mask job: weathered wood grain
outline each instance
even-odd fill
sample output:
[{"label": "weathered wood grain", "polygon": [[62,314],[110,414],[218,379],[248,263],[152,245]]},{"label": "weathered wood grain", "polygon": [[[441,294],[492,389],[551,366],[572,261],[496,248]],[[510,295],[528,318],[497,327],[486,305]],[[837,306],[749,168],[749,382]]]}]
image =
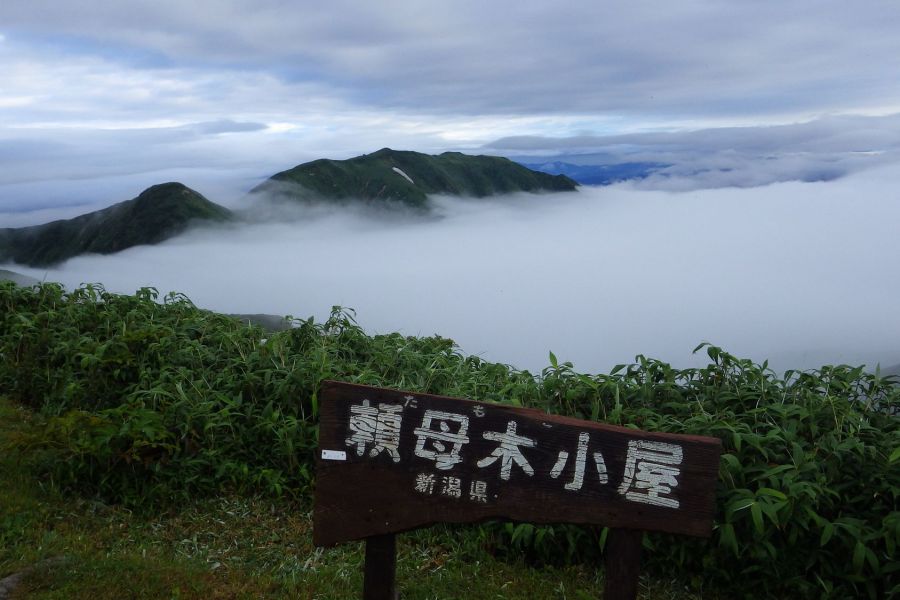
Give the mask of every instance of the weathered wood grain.
[{"label": "weathered wood grain", "polygon": [[[536,410],[336,382],[324,382],[320,395],[320,428],[314,515],[314,542],[326,546],[373,536],[394,533],[442,522],[474,522],[494,518],[537,523],[575,523],[703,536],[710,535],[721,444],[716,438],[648,432],[551,415]],[[631,485],[623,487],[629,455],[631,460]],[[607,472],[604,481],[595,456],[599,456]]]},{"label": "weathered wood grain", "polygon": [[396,536],[392,534],[385,534],[366,538],[364,573],[363,600],[396,600],[397,596],[396,581]]},{"label": "weathered wood grain", "polygon": [[605,548],[605,565],[604,600],[635,600],[637,597],[639,578],[643,533],[639,531],[613,528],[609,530]]}]

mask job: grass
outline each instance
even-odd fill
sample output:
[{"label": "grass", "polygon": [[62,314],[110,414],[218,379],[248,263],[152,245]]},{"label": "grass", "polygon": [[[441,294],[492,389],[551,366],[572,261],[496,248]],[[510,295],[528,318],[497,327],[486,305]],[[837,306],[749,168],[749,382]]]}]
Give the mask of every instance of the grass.
[{"label": "grass", "polygon": [[[159,515],[138,513],[88,497],[61,494],[51,482],[39,479],[29,467],[34,458],[27,450],[5,451],[0,461],[0,578],[37,565],[24,579],[11,598],[41,599],[202,598],[359,598],[364,547],[360,542],[322,550],[312,546],[311,508],[300,503],[256,497],[226,496],[193,501]],[[475,599],[557,598],[562,599],[598,598],[602,593],[602,571],[587,565],[533,567],[520,558],[497,557],[487,551],[478,528],[438,527],[400,535],[398,545],[398,582],[403,598],[418,599],[465,597]],[[9,449],[17,436],[35,428],[40,417],[0,397],[0,447]],[[678,584],[643,578],[642,597],[680,599],[713,598],[679,591]]]},{"label": "grass", "polygon": [[[27,490],[36,481],[41,494],[59,489],[70,495],[57,500],[70,510],[74,498],[94,498],[145,513],[136,524],[174,518],[193,508],[204,514],[221,510],[201,504],[226,498],[272,508],[275,514],[305,514],[312,496],[320,382],[329,379],[502,403],[646,430],[717,436],[724,446],[716,492],[716,512],[711,540],[656,534],[645,535],[645,570],[659,581],[678,576],[698,592],[714,589],[738,598],[900,598],[900,509],[900,385],[846,364],[778,375],[767,366],[733,356],[715,346],[701,345],[710,359],[706,367],[681,370],[642,356],[605,374],[582,374],[550,354],[550,366],[537,375],[463,355],[450,339],[365,334],[347,311],[337,308],[325,323],[296,319],[292,330],[272,334],[199,309],[180,294],[168,294],[161,304],[151,287],[125,297],[92,285],[68,292],[52,283],[29,289],[0,284],[0,393],[30,410],[31,425],[8,432],[9,444],[32,465],[16,489]],[[602,557],[602,531],[571,526],[535,527],[529,524],[492,524],[460,530],[437,529],[402,537],[402,543],[444,548],[449,555],[437,595],[450,585],[475,596],[472,564],[490,565],[476,577],[499,582],[493,589],[508,598],[516,581],[553,598],[543,581],[592,593],[598,584],[590,578]],[[295,567],[260,566],[256,555],[236,564],[273,581],[274,589],[314,589],[318,577]],[[46,502],[16,501],[12,494],[1,536],[25,553],[35,547],[18,544],[32,513],[41,518]],[[555,568],[531,582],[534,571],[511,567],[515,577],[502,574],[521,559]],[[315,550],[299,537],[277,555],[309,557]],[[403,554],[400,567],[405,589],[428,580],[417,570],[405,581]],[[200,570],[231,564],[200,553]],[[259,548],[251,534],[235,546]],[[279,525],[266,524],[264,532],[278,531]],[[221,532],[212,524],[202,532]]]}]

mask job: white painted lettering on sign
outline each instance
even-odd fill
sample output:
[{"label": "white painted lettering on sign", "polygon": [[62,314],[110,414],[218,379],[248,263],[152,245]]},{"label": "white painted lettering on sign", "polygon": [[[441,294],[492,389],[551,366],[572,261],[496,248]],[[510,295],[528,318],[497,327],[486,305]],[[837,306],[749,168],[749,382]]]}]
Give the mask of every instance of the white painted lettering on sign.
[{"label": "white painted lettering on sign", "polygon": [[[616,490],[619,495],[630,501],[657,506],[677,509],[680,505],[672,491],[678,486],[684,449],[677,444],[645,440],[629,440],[623,477]],[[401,428],[404,410],[417,410],[417,399],[406,395],[402,404],[380,403],[375,407],[368,398],[350,407],[350,416],[345,444],[354,450],[356,456],[374,458],[382,454],[388,455],[395,464],[400,462]],[[472,409],[473,421],[469,415],[430,409],[423,411],[421,424],[412,431],[416,439],[413,455],[433,462],[435,469],[446,472],[463,462],[462,449],[470,442],[469,431],[471,422],[477,425],[486,412],[482,405],[474,405]],[[504,481],[510,481],[515,466],[531,478],[536,472],[522,450],[538,447],[538,440],[517,433],[517,421],[509,420],[505,431],[481,431],[481,438],[498,444],[491,453],[474,462],[482,470],[499,462],[499,478]],[[565,490],[579,492],[584,488],[588,460],[593,459],[600,486],[609,484],[609,475],[603,452],[592,451],[590,432],[582,431],[578,435],[574,450],[570,447],[557,450],[556,459],[549,471],[550,478],[556,480],[569,473],[572,479],[563,484]],[[488,502],[487,485],[484,481],[466,481],[448,474],[418,473],[414,486],[416,492],[478,502]],[[339,450],[322,450],[321,460],[346,461],[348,452]]]},{"label": "white painted lettering on sign", "polygon": [[435,475],[433,474],[421,473],[416,476],[415,485],[415,491],[425,494],[429,494],[433,493],[435,481]]},{"label": "white painted lettering on sign", "polygon": [[438,475],[431,473],[418,473],[414,482],[414,491],[426,495],[432,495],[436,493],[447,498],[458,499],[464,499],[464,490],[468,489],[468,500],[474,502],[488,503],[487,482],[479,480],[472,480],[466,488],[463,479],[450,475]]},{"label": "white painted lettering on sign", "polygon": [[672,508],[679,508],[678,500],[667,496],[678,484],[677,478],[680,474],[680,469],[676,466],[681,464],[683,457],[682,447],[675,444],[645,440],[631,440],[628,444],[624,477],[617,492],[629,500],[647,504]]},{"label": "white painted lettering on sign", "polygon": [[[564,485],[565,489],[571,491],[579,491],[583,487],[585,466],[587,460],[590,437],[588,432],[581,432],[578,439],[573,478],[571,482]],[[608,484],[607,468],[601,452],[594,452],[592,456],[595,463],[600,484]],[[561,475],[567,464],[569,455],[568,451],[560,450],[556,462],[550,472],[551,478],[556,479]]]},{"label": "white painted lettering on sign", "polygon": [[517,424],[513,421],[509,421],[506,432],[486,432],[482,434],[483,438],[492,441],[499,442],[499,446],[487,457],[477,462],[478,467],[483,468],[492,464],[499,459],[501,463],[501,479],[506,480],[510,479],[513,463],[517,464],[527,475],[534,476],[534,470],[521,452],[520,447],[537,447],[537,441],[516,434]]},{"label": "white painted lettering on sign", "polygon": [[585,464],[587,455],[587,449],[589,441],[589,433],[582,432],[579,436],[577,452],[575,462],[575,471],[572,482],[565,484],[565,489],[572,491],[576,491],[580,490],[583,484]]},{"label": "white painted lettering on sign", "polygon": [[362,456],[370,445],[369,457],[374,457],[385,451],[395,463],[400,461],[399,449],[403,407],[399,405],[382,403],[378,407],[370,406],[370,401],[366,399],[360,404],[351,406],[349,428],[353,434],[345,440],[347,446],[355,446],[357,456]]},{"label": "white painted lettering on sign", "polygon": [[604,458],[601,452],[594,452],[593,455],[600,483],[601,484],[607,484],[608,480],[607,469]]},{"label": "white painted lettering on sign", "polygon": [[443,470],[449,470],[462,461],[460,454],[462,447],[469,442],[467,434],[469,423],[469,416],[426,409],[421,426],[414,430],[417,440],[414,454],[419,457],[435,461],[436,468]]},{"label": "white painted lettering on sign", "polygon": [[443,476],[441,480],[441,494],[445,496],[456,498],[461,498],[462,494],[461,479],[451,476]]},{"label": "white painted lettering on sign", "polygon": [[469,494],[469,500],[485,503],[487,502],[487,484],[485,481],[477,480],[473,480],[470,485]]}]

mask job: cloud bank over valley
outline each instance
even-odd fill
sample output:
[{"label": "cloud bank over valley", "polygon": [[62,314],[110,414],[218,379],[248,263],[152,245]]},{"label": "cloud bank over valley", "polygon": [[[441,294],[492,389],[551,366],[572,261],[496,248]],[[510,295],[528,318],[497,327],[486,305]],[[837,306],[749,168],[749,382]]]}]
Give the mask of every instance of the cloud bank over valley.
[{"label": "cloud bank over valley", "polygon": [[624,174],[623,179],[638,179],[640,188],[678,191],[730,187],[751,187],[786,181],[828,181],[868,169],[900,162],[900,114],[879,117],[843,116],[822,118],[807,122],[775,126],[738,127],[602,136],[585,135],[557,138],[538,136],[516,136],[499,139],[485,145],[485,149],[515,157],[521,162],[538,166],[560,162],[582,166],[599,165],[637,165],[638,171]]},{"label": "cloud bank over valley", "polygon": [[828,363],[900,364],[900,321],[896,313],[900,282],[890,275],[900,253],[900,241],[895,231],[900,209],[893,192],[900,182],[895,170],[883,167],[830,182],[791,182],[746,189],[734,188],[677,193],[644,189],[627,184],[549,195],[515,195],[489,200],[435,198],[435,215],[423,218],[386,213],[378,217],[349,209],[295,209],[288,215],[273,207],[251,209],[257,221],[228,229],[200,229],[153,247],[136,247],[112,256],[82,256],[50,270],[5,267],[41,279],[60,281],[69,287],[100,281],[113,291],[130,293],[142,286],[184,292],[199,305],[222,312],[287,314],[325,318],[333,305],[356,308],[359,322],[370,332],[400,331],[411,336],[437,334],[454,339],[466,352],[536,371],[546,365],[548,350],[584,371],[604,371],[641,353],[685,366],[700,360],[689,352],[703,340],[757,361],[769,359],[777,369],[811,368]]},{"label": "cloud bank over valley", "polygon": [[[288,168],[302,161],[324,157],[311,154],[308,141],[282,135],[261,123],[220,120],[174,127],[98,132],[92,130],[69,132],[66,144],[55,140],[59,131],[32,131],[11,139],[0,135],[0,226],[18,227],[76,216],[132,197],[148,186],[166,181],[180,181],[227,207],[240,207],[245,193],[275,171]],[[462,151],[507,156],[534,168],[578,176],[567,169],[554,170],[553,165],[600,166],[643,189],[679,191],[733,187],[752,187],[792,181],[828,181],[870,169],[900,163],[900,114],[877,117],[855,116],[831,117],[790,125],[722,128],[603,136],[587,135],[565,137],[508,136]],[[399,133],[380,137],[363,127],[356,142],[370,141],[367,153],[382,147],[385,140],[401,144],[415,142]],[[345,159],[350,154],[324,142],[326,154]],[[425,145],[437,153],[441,148],[433,140]]]}]

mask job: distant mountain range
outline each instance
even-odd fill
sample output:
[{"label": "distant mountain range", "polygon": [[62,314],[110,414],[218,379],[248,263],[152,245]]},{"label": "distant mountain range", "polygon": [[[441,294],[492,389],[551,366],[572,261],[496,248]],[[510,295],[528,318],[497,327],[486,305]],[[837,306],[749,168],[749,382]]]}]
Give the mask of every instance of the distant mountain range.
[{"label": "distant mountain range", "polygon": [[17,285],[27,287],[40,283],[40,281],[34,278],[18,273],[0,268],[0,283],[6,281],[10,281]]},{"label": "distant mountain range", "polygon": [[[346,160],[315,160],[276,174],[249,193],[250,200],[265,197],[294,201],[362,202],[372,205],[395,205],[424,209],[428,195],[437,194],[480,197],[519,191],[538,192],[572,191],[578,184],[568,177],[534,171],[505,158],[490,156],[472,156],[451,152],[436,156],[384,148],[374,153]],[[217,223],[235,220],[234,213],[180,183],[165,183],[148,188],[136,198],[71,219],[16,229],[0,229],[0,263],[11,262],[32,266],[49,266],[84,253],[111,254],[137,245],[158,243],[181,233],[194,223]]]},{"label": "distant mountain range", "polygon": [[886,377],[896,377],[900,378],[900,364],[881,369],[880,374]]},{"label": "distant mountain range", "polygon": [[583,185],[608,185],[628,180],[643,179],[660,170],[672,166],[664,163],[648,162],[632,162],[590,165],[581,165],[563,161],[529,162],[525,159],[518,159],[519,163],[532,170],[555,175],[564,175]]},{"label": "distant mountain range", "polygon": [[250,191],[251,195],[264,193],[293,200],[315,200],[324,199],[344,201],[362,200],[368,203],[397,203],[416,208],[425,208],[427,195],[444,195],[482,197],[519,191],[538,192],[573,191],[578,184],[567,176],[558,174],[553,175],[533,170],[505,158],[493,156],[472,156],[454,152],[446,152],[436,156],[408,151],[398,151],[385,148],[376,152],[345,160],[315,160],[276,174],[262,184]]},{"label": "distant mountain range", "polygon": [[166,183],[152,186],[133,199],[71,219],[54,221],[46,224],[15,229],[0,229],[0,263],[9,261],[32,266],[48,266],[85,253],[111,254],[137,245],[158,243],[186,230],[191,223],[201,221],[223,222],[233,218],[229,210],[210,201],[200,194],[180,183]]}]

